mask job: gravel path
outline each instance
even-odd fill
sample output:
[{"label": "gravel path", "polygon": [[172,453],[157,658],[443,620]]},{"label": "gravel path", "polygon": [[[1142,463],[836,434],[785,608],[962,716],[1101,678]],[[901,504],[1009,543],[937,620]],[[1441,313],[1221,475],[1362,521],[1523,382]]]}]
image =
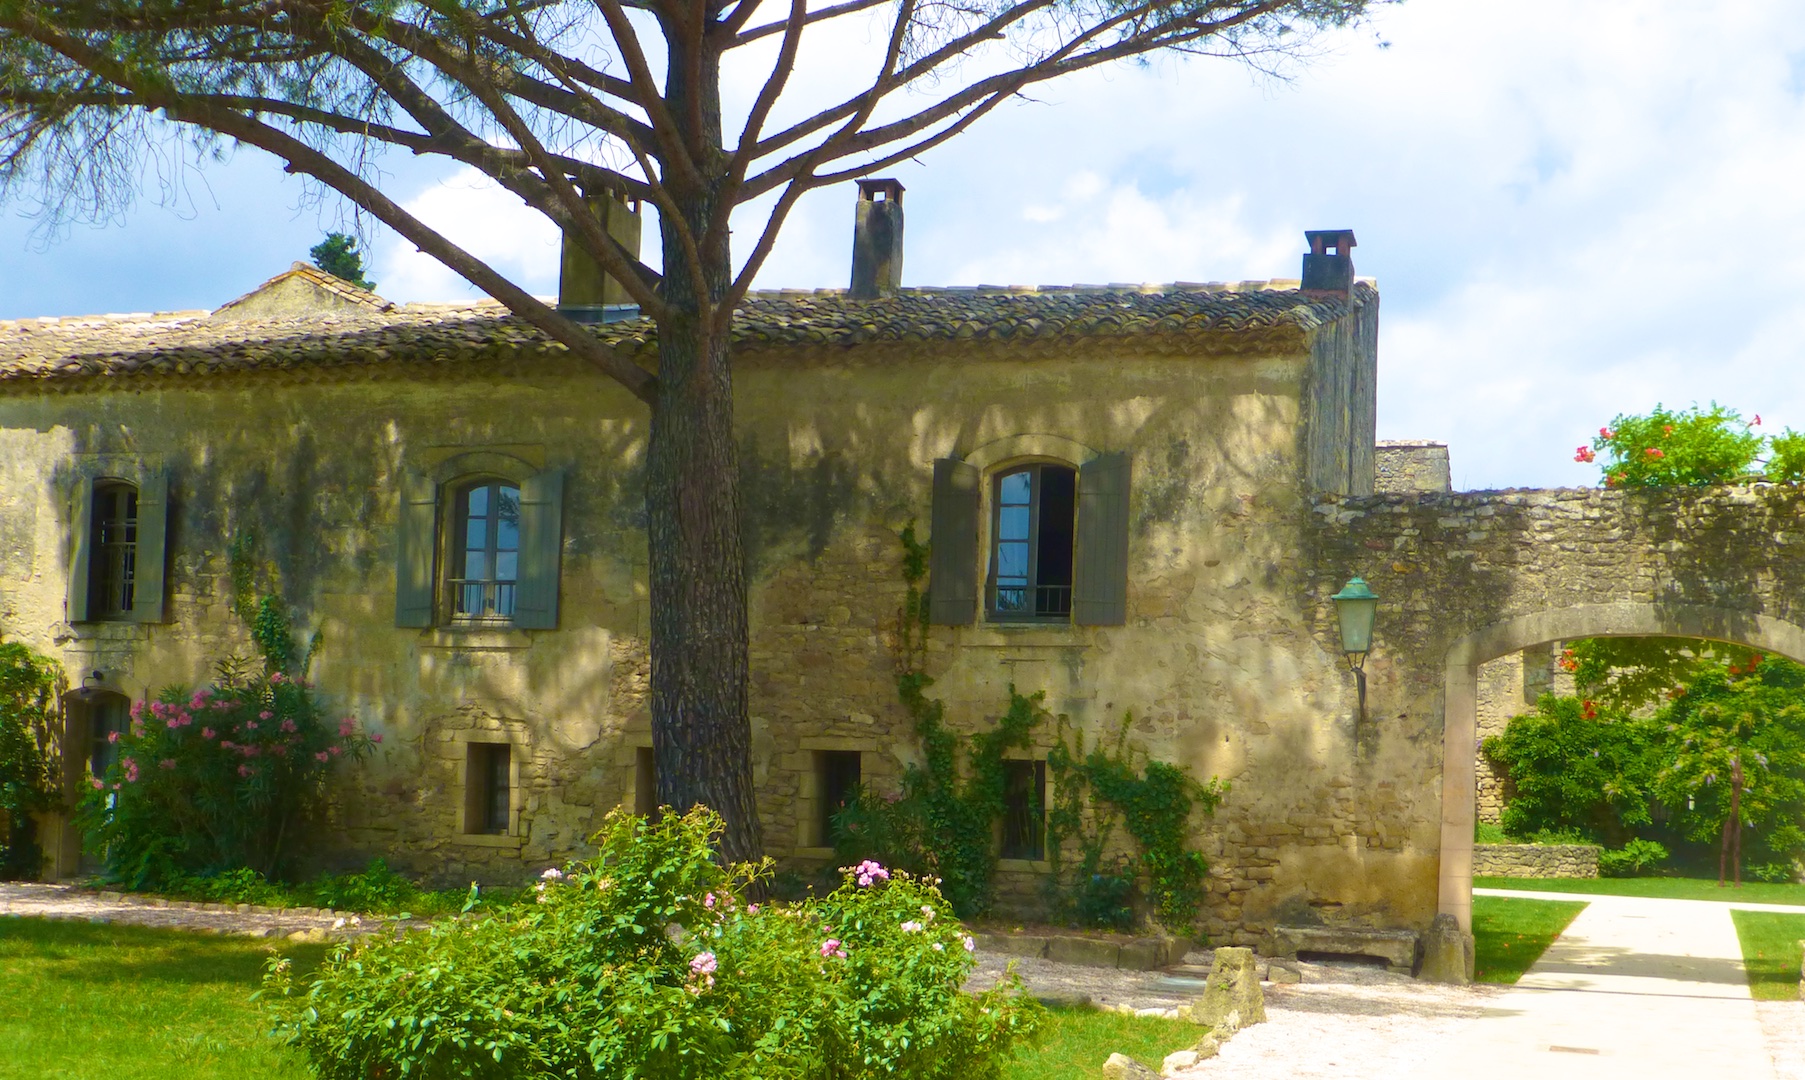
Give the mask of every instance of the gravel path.
[{"label": "gravel path", "polygon": [[360,919],[350,914],[311,908],[269,908],[243,904],[204,904],[95,891],[71,885],[0,882],[0,916],[19,916],[188,930],[194,932],[262,938],[284,937],[320,941],[341,939],[395,924],[394,920]]}]

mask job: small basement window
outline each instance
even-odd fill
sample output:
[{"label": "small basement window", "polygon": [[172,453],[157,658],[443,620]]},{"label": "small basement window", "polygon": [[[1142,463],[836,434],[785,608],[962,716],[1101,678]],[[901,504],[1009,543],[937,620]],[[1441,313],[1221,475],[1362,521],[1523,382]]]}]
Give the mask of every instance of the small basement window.
[{"label": "small basement window", "polygon": [[853,800],[861,781],[862,752],[858,751],[816,751],[817,809],[817,835],[820,846],[832,846],[834,833],[832,819]]},{"label": "small basement window", "polygon": [[657,776],[654,752],[652,747],[638,747],[635,752],[634,801],[634,813],[655,823],[661,816],[657,795]]},{"label": "small basement window", "polygon": [[1042,760],[1010,760],[1003,762],[1004,806],[1001,857],[1008,859],[1040,860],[1045,858],[1045,812],[1046,762]]},{"label": "small basement window", "polygon": [[511,745],[504,743],[472,743],[467,748],[465,833],[472,834],[507,835],[511,824]]}]

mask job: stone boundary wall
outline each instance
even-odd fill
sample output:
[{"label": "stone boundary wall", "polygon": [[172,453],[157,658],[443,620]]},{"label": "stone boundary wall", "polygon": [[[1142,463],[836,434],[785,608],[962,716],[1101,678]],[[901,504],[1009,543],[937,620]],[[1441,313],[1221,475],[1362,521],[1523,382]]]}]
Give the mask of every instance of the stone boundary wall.
[{"label": "stone boundary wall", "polygon": [[1475,844],[1473,858],[1473,872],[1475,876],[1489,876],[1531,878],[1597,878],[1600,847],[1595,845]]}]

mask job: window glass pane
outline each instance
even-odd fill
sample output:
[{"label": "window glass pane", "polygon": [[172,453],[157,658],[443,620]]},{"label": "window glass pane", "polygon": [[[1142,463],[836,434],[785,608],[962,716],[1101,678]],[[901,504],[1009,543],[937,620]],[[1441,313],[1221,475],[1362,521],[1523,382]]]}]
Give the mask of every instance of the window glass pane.
[{"label": "window glass pane", "polygon": [[1030,508],[1026,506],[1003,506],[999,513],[999,540],[1027,540],[1030,533]]},{"label": "window glass pane", "polygon": [[999,585],[1027,585],[1029,545],[1025,542],[1000,542],[997,547],[997,578]]},{"label": "window glass pane", "polygon": [[489,497],[489,488],[485,486],[478,486],[470,490],[468,494],[468,513],[473,517],[479,517],[488,515]]},{"label": "window glass pane", "polygon": [[1075,471],[1059,467],[1047,466],[1042,469],[1039,512],[1038,557],[1036,563],[1037,585],[1069,587],[1073,580],[1073,567],[1076,481]]},{"label": "window glass pane", "polygon": [[1001,613],[1021,613],[1027,610],[1027,590],[1020,587],[1010,588],[999,585],[996,591],[996,610]]},{"label": "window glass pane", "polygon": [[999,485],[999,498],[1002,505],[1025,505],[1030,501],[1032,472],[1023,471],[1004,476]]},{"label": "window glass pane", "polygon": [[[518,488],[507,485],[499,485],[497,489],[498,493],[498,505],[496,515],[500,523],[506,526],[508,531],[505,535],[517,535],[520,513]],[[507,546],[516,546],[517,542],[512,542]]]},{"label": "window glass pane", "polygon": [[474,551],[482,551],[487,547],[488,539],[487,518],[472,516],[466,522],[464,545],[467,550]]},{"label": "window glass pane", "polygon": [[514,581],[518,579],[517,568],[518,553],[513,551],[501,551],[496,554],[496,564],[495,581]]},{"label": "window glass pane", "polygon": [[474,581],[489,580],[487,553],[479,549],[466,551],[463,578]]}]

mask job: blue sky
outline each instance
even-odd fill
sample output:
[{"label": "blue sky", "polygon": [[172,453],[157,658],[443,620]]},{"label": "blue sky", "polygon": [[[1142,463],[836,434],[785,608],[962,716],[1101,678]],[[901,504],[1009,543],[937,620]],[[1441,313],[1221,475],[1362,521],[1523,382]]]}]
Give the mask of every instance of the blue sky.
[{"label": "blue sky", "polygon": [[[1221,61],[1163,58],[1046,87],[895,173],[908,186],[907,285],[1208,280],[1296,276],[1304,228],[1354,227],[1358,268],[1382,287],[1380,436],[1447,439],[1460,488],[1595,483],[1596,469],[1572,462],[1573,447],[1617,413],[1714,400],[1762,416],[1768,429],[1805,423],[1805,197],[1805,22],[1786,0],[1747,0],[1704,8],[1671,0],[1410,0],[1345,36],[1285,82]],[[155,184],[122,221],[47,234],[13,204],[0,222],[0,317],[215,307],[284,268],[344,218],[338,206],[306,204],[302,187],[257,153],[243,152],[190,178],[172,207],[159,206]],[[553,232],[514,202],[459,173],[386,158],[391,193],[539,293],[556,289]],[[844,286],[848,269],[852,192],[830,190],[805,199],[760,279],[760,286]],[[861,78],[873,27],[853,22],[815,50],[792,86],[792,113]],[[390,234],[370,233],[379,291],[395,299],[451,299],[469,290]],[[744,214],[737,235],[749,238],[758,222]]]}]

